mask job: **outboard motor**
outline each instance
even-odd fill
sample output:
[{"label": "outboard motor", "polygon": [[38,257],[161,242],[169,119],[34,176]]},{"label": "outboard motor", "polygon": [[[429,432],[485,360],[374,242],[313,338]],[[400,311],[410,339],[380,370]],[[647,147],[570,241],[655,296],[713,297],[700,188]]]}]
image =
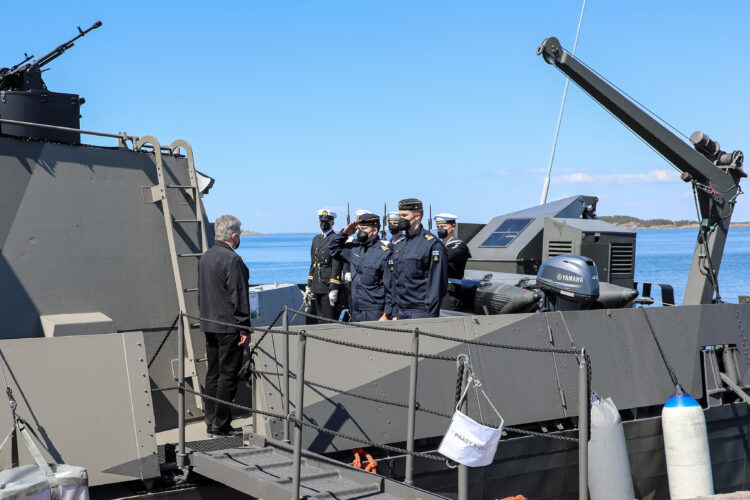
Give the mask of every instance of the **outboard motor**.
[{"label": "outboard motor", "polygon": [[581,310],[590,309],[599,296],[599,279],[595,263],[592,259],[577,255],[567,254],[553,257],[542,263],[537,275],[537,283],[545,295],[543,310],[548,311]]}]

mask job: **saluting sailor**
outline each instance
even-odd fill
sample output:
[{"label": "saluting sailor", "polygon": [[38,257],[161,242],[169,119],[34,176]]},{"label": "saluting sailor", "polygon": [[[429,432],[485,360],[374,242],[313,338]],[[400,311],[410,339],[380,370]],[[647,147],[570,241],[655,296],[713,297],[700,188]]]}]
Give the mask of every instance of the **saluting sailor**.
[{"label": "saluting sailor", "polygon": [[[329,245],[334,235],[333,227],[336,213],[327,209],[319,209],[318,215],[321,232],[314,237],[311,246],[311,263],[305,295],[312,303],[314,314],[331,319],[337,319],[337,304],[341,279],[342,261],[334,258],[330,255]],[[309,317],[309,323],[318,323]]]},{"label": "saluting sailor", "polygon": [[468,246],[461,240],[455,236],[457,216],[449,213],[441,213],[433,217],[437,226],[437,235],[442,241],[446,248],[448,263],[448,278],[463,279],[465,269],[467,261],[471,256]]},{"label": "saluting sailor", "polygon": [[392,241],[392,257],[388,265],[394,275],[391,289],[392,309],[393,319],[403,319],[433,317],[439,316],[440,303],[446,291],[448,282],[447,273],[447,259],[445,247],[439,239],[422,227],[423,207],[421,200],[411,198],[400,201],[398,205],[401,218],[400,227],[406,232],[405,237]]},{"label": "saluting sailor", "polygon": [[[377,321],[385,314],[390,316],[390,290],[385,284],[385,280],[389,279],[387,265],[391,253],[390,248],[381,241],[378,237],[380,226],[380,216],[370,212],[362,212],[357,216],[357,220],[352,222],[339,233],[335,234],[329,245],[331,256],[342,259],[350,264],[352,276],[350,302],[351,321]],[[356,239],[352,241],[346,240],[357,231]]]}]

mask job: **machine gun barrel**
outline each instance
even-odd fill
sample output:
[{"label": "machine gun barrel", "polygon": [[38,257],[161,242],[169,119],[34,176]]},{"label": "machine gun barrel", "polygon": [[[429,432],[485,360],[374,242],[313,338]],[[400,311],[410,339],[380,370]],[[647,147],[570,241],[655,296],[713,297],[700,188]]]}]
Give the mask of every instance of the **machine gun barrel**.
[{"label": "machine gun barrel", "polygon": [[78,28],[79,34],[38,59],[30,64],[30,65],[40,68],[49,63],[64,53],[65,51],[74,46],[74,42],[81,38],[91,31],[102,26],[102,21],[97,21],[92,26],[85,30],[81,30],[80,25]]}]

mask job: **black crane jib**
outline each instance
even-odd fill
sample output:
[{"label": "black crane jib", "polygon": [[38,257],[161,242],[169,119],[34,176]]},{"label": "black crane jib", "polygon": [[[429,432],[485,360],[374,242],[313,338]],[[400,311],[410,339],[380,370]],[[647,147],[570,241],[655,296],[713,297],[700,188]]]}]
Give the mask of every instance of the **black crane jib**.
[{"label": "black crane jib", "polygon": [[682,172],[681,178],[687,182],[692,182],[696,193],[699,207],[701,227],[686,288],[683,304],[704,304],[720,299],[718,287],[718,272],[734,206],[740,193],[739,180],[747,175],[742,169],[743,157],[741,150],[728,153],[721,151],[719,144],[702,132],[695,132],[690,137],[691,146],[669,130],[571,54],[564,50],[558,39],[551,37],[544,40],[536,51],[546,62],[556,67],[637,135]]}]

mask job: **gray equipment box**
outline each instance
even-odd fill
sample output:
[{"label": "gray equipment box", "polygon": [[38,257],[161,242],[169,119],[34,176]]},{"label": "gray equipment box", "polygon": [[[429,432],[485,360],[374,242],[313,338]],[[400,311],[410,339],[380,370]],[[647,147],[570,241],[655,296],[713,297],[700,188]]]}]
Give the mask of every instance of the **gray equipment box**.
[{"label": "gray equipment box", "polygon": [[597,197],[579,195],[493,218],[467,242],[473,257],[467,262],[467,270],[536,275],[543,261],[557,255],[576,254],[591,258],[597,266],[600,280],[628,288],[632,288],[634,284],[636,233],[610,224],[595,218]]}]

